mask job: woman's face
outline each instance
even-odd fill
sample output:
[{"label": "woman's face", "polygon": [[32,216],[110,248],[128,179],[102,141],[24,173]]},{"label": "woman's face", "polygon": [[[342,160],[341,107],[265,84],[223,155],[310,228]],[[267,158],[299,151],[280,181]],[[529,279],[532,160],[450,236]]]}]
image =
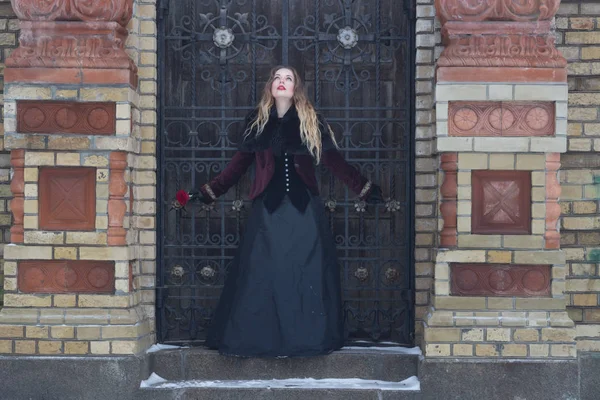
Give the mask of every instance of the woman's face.
[{"label": "woman's face", "polygon": [[295,81],[293,72],[289,69],[285,68],[281,68],[275,72],[273,81],[271,87],[271,94],[275,99],[280,98],[284,98],[291,99],[294,94],[295,85]]}]

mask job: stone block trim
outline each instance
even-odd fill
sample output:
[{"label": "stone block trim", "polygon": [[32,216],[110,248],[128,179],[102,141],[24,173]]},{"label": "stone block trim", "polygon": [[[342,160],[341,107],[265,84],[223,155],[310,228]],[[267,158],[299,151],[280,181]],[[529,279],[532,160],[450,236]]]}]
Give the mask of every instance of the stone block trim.
[{"label": "stone block trim", "polygon": [[[445,153],[442,158],[446,178],[441,188],[442,200],[440,208],[441,212],[440,227],[440,243],[442,247],[475,248],[504,249],[553,249],[557,248],[559,210],[556,206],[560,191],[557,174],[559,164],[556,160],[559,155],[555,153],[543,154],[481,153]],[[491,233],[473,230],[474,223],[473,219],[477,209],[482,210],[487,207],[481,196],[481,190],[476,192],[478,180],[473,175],[482,174],[494,175],[500,173],[512,179],[519,174],[528,177],[530,184],[529,219],[528,232]],[[456,244],[452,241],[456,234]],[[474,193],[478,193],[474,199]]]}]

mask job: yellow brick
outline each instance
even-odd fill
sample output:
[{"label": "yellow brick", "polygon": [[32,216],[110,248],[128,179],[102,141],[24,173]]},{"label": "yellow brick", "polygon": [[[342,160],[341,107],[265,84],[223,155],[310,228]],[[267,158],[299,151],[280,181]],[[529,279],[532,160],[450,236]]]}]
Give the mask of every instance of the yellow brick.
[{"label": "yellow brick", "polygon": [[557,357],[576,357],[576,345],[561,344],[557,344],[555,345],[551,345],[550,349],[551,353],[552,356]]},{"label": "yellow brick", "polygon": [[502,326],[525,326],[527,322],[526,313],[522,312],[502,312]]},{"label": "yellow brick", "polygon": [[64,236],[62,232],[53,232],[31,231],[24,231],[24,244],[62,244],[64,241]]},{"label": "yellow brick", "polygon": [[66,310],[65,323],[70,324],[107,324],[109,319],[109,314],[108,310],[100,309],[72,309],[72,310]]},{"label": "yellow brick", "polygon": [[561,342],[570,341],[574,341],[575,335],[575,329],[571,328],[542,328],[542,341],[556,341]]},{"label": "yellow brick", "polygon": [[57,307],[75,307],[77,302],[76,295],[54,295],[54,306]]},{"label": "yellow brick", "polygon": [[50,100],[52,97],[51,89],[48,87],[33,87],[13,86],[11,85],[8,89],[5,95],[5,99],[22,100]]},{"label": "yellow brick", "polygon": [[532,171],[531,176],[532,186],[544,186],[545,184],[546,176],[545,172],[539,171]]},{"label": "yellow brick", "polygon": [[38,229],[38,216],[24,216],[24,222],[23,224],[25,229]]},{"label": "yellow brick", "polygon": [[516,309],[533,310],[551,310],[564,309],[564,305],[565,301],[559,298],[553,299],[555,298],[516,298]]},{"label": "yellow brick", "polygon": [[39,209],[38,206],[38,201],[36,200],[25,200],[24,203],[24,213],[29,214],[37,214]]},{"label": "yellow brick", "polygon": [[432,357],[449,356],[450,356],[450,344],[428,344],[427,343],[425,352],[426,356]]},{"label": "yellow brick", "polygon": [[54,338],[63,339],[67,339],[74,338],[74,327],[66,326],[54,326],[52,327],[51,328],[51,337]]},{"label": "yellow brick", "polygon": [[12,341],[10,340],[0,340],[0,354],[9,354],[13,352],[12,349]]},{"label": "yellow brick", "polygon": [[38,185],[36,184],[25,184],[24,189],[24,196],[27,197],[38,197]]},{"label": "yellow brick", "polygon": [[549,349],[549,345],[545,344],[531,344],[530,346],[529,344],[530,350],[530,356],[533,357],[548,357]]},{"label": "yellow brick", "polygon": [[10,309],[4,308],[0,314],[0,324],[33,324],[37,323],[38,319],[38,311],[34,309]]},{"label": "yellow brick", "polygon": [[477,344],[476,347],[476,356],[485,357],[495,357],[499,356],[498,350],[496,346],[495,345],[481,344]]},{"label": "yellow brick", "polygon": [[24,327],[22,326],[0,325],[0,338],[22,338],[24,334]]},{"label": "yellow brick", "polygon": [[90,349],[92,354],[110,354],[110,342],[104,341],[93,341],[91,342],[90,343]]},{"label": "yellow brick", "polygon": [[471,229],[471,218],[469,217],[457,217],[457,230],[459,233],[464,232],[470,233]]},{"label": "yellow brick", "polygon": [[39,341],[38,344],[39,353],[42,354],[61,354],[62,352],[62,342],[60,341]]},{"label": "yellow brick", "polygon": [[67,232],[66,237],[66,244],[107,244],[107,234],[99,232]]},{"label": "yellow brick", "polygon": [[78,91],[76,90],[57,90],[54,96],[58,99],[76,99],[78,95]]},{"label": "yellow brick", "polygon": [[425,328],[425,342],[456,342],[460,341],[460,329],[454,328]]},{"label": "yellow brick", "polygon": [[545,167],[545,155],[529,154],[517,154],[516,169],[519,170],[543,170]]},{"label": "yellow brick", "polygon": [[460,153],[459,155],[458,166],[460,170],[486,169],[488,166],[488,158],[487,154],[467,153]]},{"label": "yellow brick", "polygon": [[15,353],[18,354],[35,354],[36,352],[36,342],[32,340],[30,341],[20,340],[16,340],[15,343]]},{"label": "yellow brick", "polygon": [[502,356],[509,357],[526,357],[527,355],[527,345],[521,344],[506,344],[502,346]]},{"label": "yellow brick", "polygon": [[498,342],[498,341],[502,342],[506,342],[510,341],[510,335],[511,331],[510,329],[500,328],[488,328],[487,331],[487,341],[493,341]]},{"label": "yellow brick", "polygon": [[107,229],[108,227],[108,217],[104,216],[97,216],[95,226],[96,224],[96,229]]},{"label": "yellow brick", "polygon": [[499,320],[499,313],[491,312],[476,312],[475,315],[475,321],[478,326],[495,326],[499,325],[500,321]]},{"label": "yellow brick", "polygon": [[457,327],[458,326],[470,326],[474,325],[474,313],[470,312],[455,312],[454,321]]},{"label": "yellow brick", "polygon": [[539,340],[539,336],[540,332],[538,330],[534,329],[516,329],[514,333],[514,340],[518,342],[536,342]]},{"label": "yellow brick", "polygon": [[48,149],[65,150],[85,150],[90,148],[90,139],[86,137],[62,137],[60,136],[56,137],[50,136],[48,140]]},{"label": "yellow brick", "polygon": [[467,330],[463,330],[462,335],[462,341],[474,342],[483,341],[484,335],[484,330],[479,328],[474,328]]},{"label": "yellow brick", "polygon": [[458,246],[461,248],[488,248],[501,247],[502,239],[500,235],[458,235]]},{"label": "yellow brick", "polygon": [[585,201],[583,202],[574,202],[573,205],[573,212],[576,214],[592,214],[597,212],[597,205],[595,201]]},{"label": "yellow brick", "polygon": [[472,175],[471,172],[458,172],[457,175],[457,184],[463,186],[470,186],[471,184],[471,179]]},{"label": "yellow brick", "polygon": [[111,354],[136,354],[138,350],[138,341],[112,341],[111,344]]},{"label": "yellow brick", "polygon": [[492,263],[510,263],[512,259],[512,252],[508,251],[491,251],[491,250],[487,252],[487,262]]},{"label": "yellow brick", "polygon": [[54,166],[54,153],[50,152],[30,152],[25,153],[25,166]]},{"label": "yellow brick", "polygon": [[485,298],[469,297],[459,297],[439,296],[435,298],[435,304],[436,308],[441,309],[467,310],[476,309],[481,309],[485,308]]},{"label": "yellow brick", "polygon": [[515,235],[504,235],[504,246],[508,248],[521,249],[542,249],[544,245],[543,236]]},{"label": "yellow brick", "polygon": [[64,345],[65,351],[64,349],[64,354],[88,354],[89,352],[89,342],[85,341],[79,341],[75,342],[65,342]]},{"label": "yellow brick", "polygon": [[453,317],[451,312],[443,311],[437,311],[436,309],[427,321],[429,326],[453,326]]},{"label": "yellow brick", "polygon": [[83,101],[105,101],[124,102],[129,100],[129,88],[81,88],[80,91],[80,99]]},{"label": "yellow brick", "polygon": [[488,308],[491,309],[512,309],[512,306],[513,302],[512,298],[489,298],[488,301]]},{"label": "yellow brick", "polygon": [[4,305],[12,307],[51,307],[52,295],[37,295],[15,294],[4,294]]},{"label": "yellow brick", "polygon": [[107,157],[103,156],[93,155],[89,156],[84,157],[84,160],[83,164],[84,166],[97,167],[105,167],[109,165],[109,161]]},{"label": "yellow brick", "polygon": [[490,170],[513,170],[515,167],[515,156],[512,154],[490,154]]},{"label": "yellow brick", "polygon": [[456,356],[473,356],[473,346],[469,344],[454,344],[453,347],[453,355]]},{"label": "yellow brick", "polygon": [[101,338],[100,329],[100,327],[77,327],[76,331],[76,335],[77,339],[96,340]]},{"label": "yellow brick", "polygon": [[80,154],[78,153],[58,153],[57,156],[57,160],[56,164],[59,166],[79,166],[80,164]]},{"label": "yellow brick", "polygon": [[86,308],[88,307],[93,308],[98,307],[109,308],[113,307],[118,308],[124,308],[129,306],[129,296],[105,295],[79,295],[79,307]]},{"label": "yellow brick", "polygon": [[26,329],[26,337],[29,338],[49,338],[49,327],[47,326],[27,326]]},{"label": "yellow brick", "polygon": [[75,247],[55,247],[54,250],[54,258],[57,259],[67,259],[72,260],[77,259],[77,248]]}]

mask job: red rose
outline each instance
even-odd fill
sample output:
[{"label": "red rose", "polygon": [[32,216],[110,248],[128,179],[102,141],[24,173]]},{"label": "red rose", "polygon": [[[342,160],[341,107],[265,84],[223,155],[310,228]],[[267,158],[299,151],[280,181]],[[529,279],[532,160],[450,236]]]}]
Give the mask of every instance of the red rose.
[{"label": "red rose", "polygon": [[190,198],[189,194],[184,190],[179,190],[176,194],[176,198],[177,202],[182,206],[180,207],[185,207]]}]

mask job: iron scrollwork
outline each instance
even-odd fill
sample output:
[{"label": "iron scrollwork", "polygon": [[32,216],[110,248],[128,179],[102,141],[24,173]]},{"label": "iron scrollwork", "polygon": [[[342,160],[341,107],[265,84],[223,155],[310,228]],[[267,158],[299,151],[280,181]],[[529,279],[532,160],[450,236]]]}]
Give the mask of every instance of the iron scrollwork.
[{"label": "iron scrollwork", "polygon": [[170,213],[172,195],[180,188],[197,188],[222,171],[238,147],[245,116],[259,98],[265,76],[273,65],[285,63],[298,67],[306,83],[308,94],[332,127],[344,157],[364,175],[381,185],[384,194],[390,197],[383,205],[372,205],[358,199],[325,168],[318,169],[321,194],[338,249],[349,340],[383,340],[412,345],[411,293],[411,220],[409,203],[411,196],[411,85],[414,23],[406,9],[393,0],[282,0],[278,2],[255,0],[179,0],[168,2],[170,9],[159,18],[159,82],[161,90],[159,130],[160,180],[159,260],[157,314],[159,342],[201,343],[215,311],[220,292],[244,230],[251,173],[216,202]]}]

